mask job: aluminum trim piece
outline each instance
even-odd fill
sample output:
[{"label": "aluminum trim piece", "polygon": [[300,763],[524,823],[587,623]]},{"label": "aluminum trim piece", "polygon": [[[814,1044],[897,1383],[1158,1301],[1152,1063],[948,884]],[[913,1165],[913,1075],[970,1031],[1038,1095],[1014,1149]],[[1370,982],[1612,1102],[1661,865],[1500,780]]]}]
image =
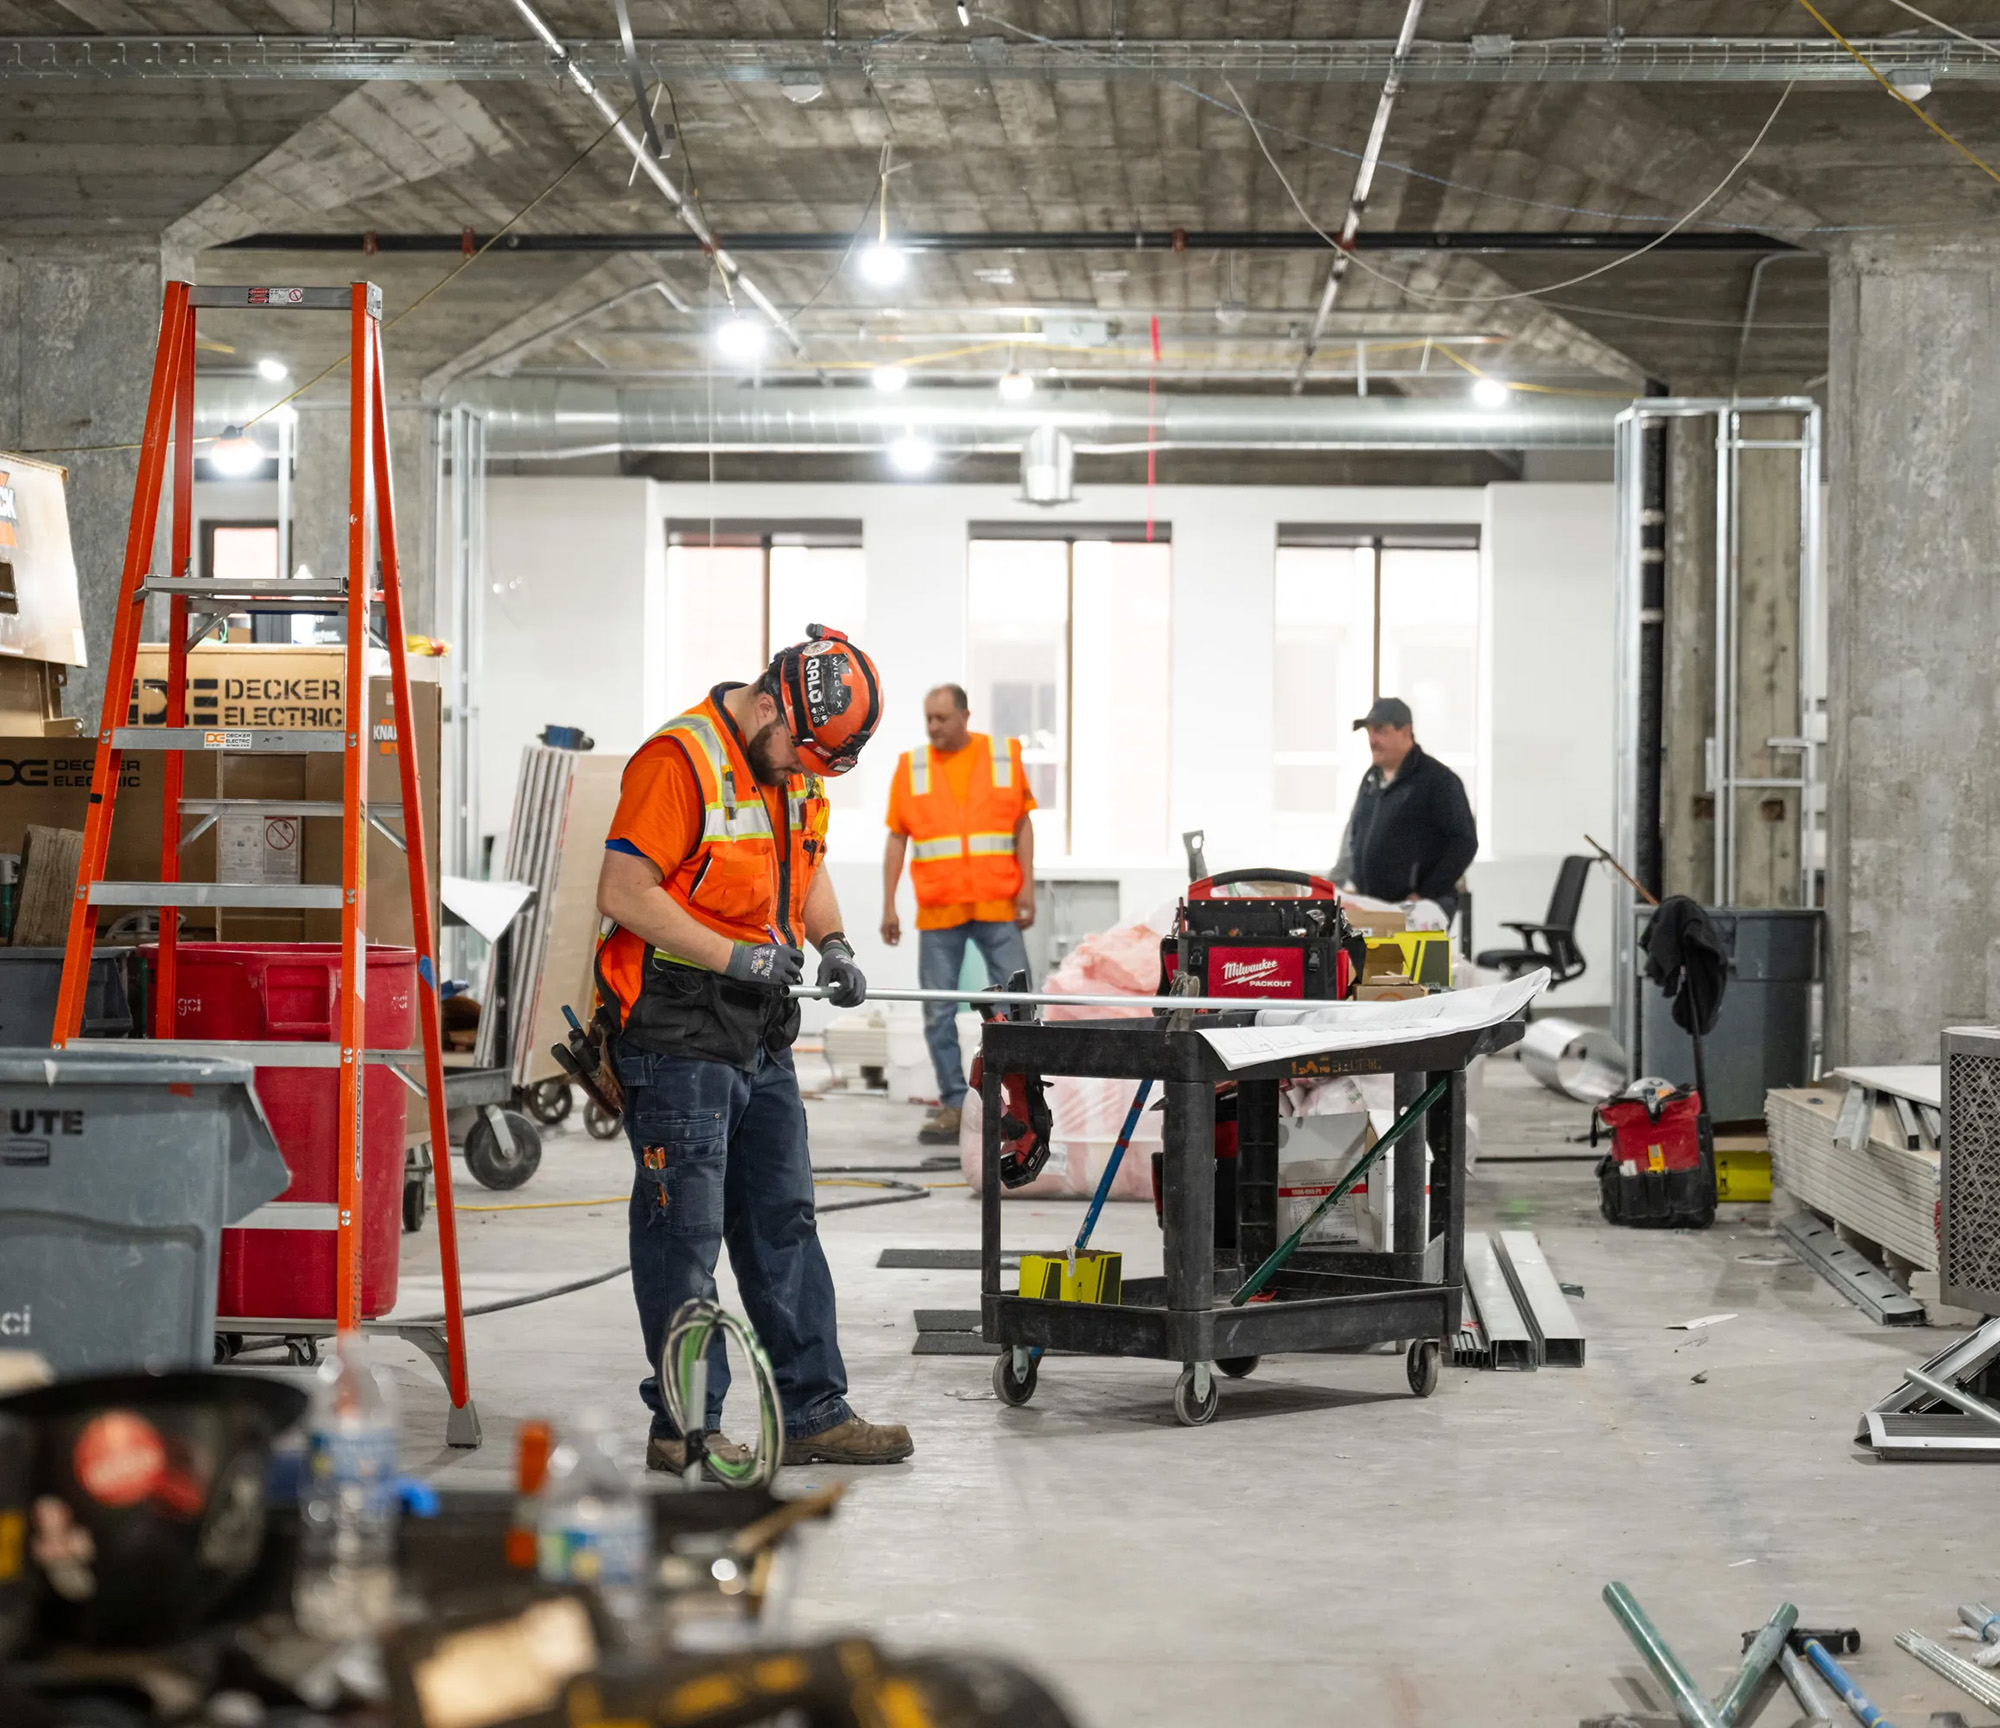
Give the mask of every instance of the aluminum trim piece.
[{"label": "aluminum trim piece", "polygon": [[[342,1064],[343,1047],[337,1043],[264,1040],[121,1039],[117,1040],[79,1040],[66,1047],[71,1051],[95,1052],[99,1048],[120,1053],[239,1061],[255,1067],[336,1068]],[[366,1063],[388,1065],[423,1062],[422,1049],[369,1049],[365,1054]]]},{"label": "aluminum trim piece", "polygon": [[1500,1263],[1536,1343],[1538,1359],[1544,1364],[1579,1367],[1584,1366],[1586,1337],[1550,1267],[1535,1235],[1527,1231],[1502,1231],[1498,1237]]},{"label": "aluminum trim piece", "polygon": [[1888,1276],[1811,1215],[1799,1212],[1778,1222],[1776,1232],[1802,1261],[1878,1324],[1886,1325],[1924,1325],[1927,1317],[1923,1302],[1909,1295]]},{"label": "aluminum trim piece", "polygon": [[1487,1336],[1490,1364],[1496,1370],[1534,1371],[1541,1364],[1535,1340],[1517,1304],[1491,1238],[1484,1232],[1468,1232],[1465,1237],[1465,1287],[1477,1310],[1479,1321]]},{"label": "aluminum trim piece", "polygon": [[[1993,1319],[1978,1330],[1945,1346],[1920,1365],[1924,1374],[1959,1385],[1983,1372],[2000,1357],[2000,1319]],[[1906,1413],[1931,1400],[1931,1395],[1905,1379],[1864,1413],[1855,1438],[1864,1441],[1868,1435],[1868,1415]]]}]

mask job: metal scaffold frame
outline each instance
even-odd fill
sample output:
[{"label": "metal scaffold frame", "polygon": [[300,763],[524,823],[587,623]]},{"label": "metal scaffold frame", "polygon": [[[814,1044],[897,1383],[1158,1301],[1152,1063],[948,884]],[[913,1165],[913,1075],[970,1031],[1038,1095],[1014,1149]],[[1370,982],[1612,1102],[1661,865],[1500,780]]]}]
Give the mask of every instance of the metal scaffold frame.
[{"label": "metal scaffold frame", "polygon": [[[381,335],[381,290],[365,281],[334,288],[200,287],[175,280],[166,289],[96,744],[95,762],[52,1044],[61,1049],[80,1037],[100,905],[160,908],[158,970],[151,1038],[121,1046],[181,1053],[217,1048],[174,1037],[180,906],[338,906],[341,918],[337,1044],[234,1040],[220,1049],[264,1067],[326,1066],[339,1071],[334,1326],[344,1333],[362,1326],[364,1072],[424,1092],[433,1147],[448,1147],[437,967],[392,489]],[[191,572],[196,314],[201,309],[346,312],[349,323],[350,454],[346,581],[197,580]],[[212,816],[225,799],[183,800],[184,764],[188,752],[339,752],[343,768],[341,805],[311,813],[341,816],[342,883],[284,887],[179,882],[184,816]],[[186,723],[188,652],[224,617],[247,606],[269,612],[306,611],[345,616],[345,704],[340,730],[193,727]],[[416,996],[424,1080],[421,1088],[398,1067],[420,1053],[367,1049],[365,1014],[369,730],[365,653],[376,603],[390,667],[403,832],[393,838],[406,854],[419,985]],[[164,753],[160,870],[157,883],[104,880],[123,758],[136,750]],[[453,1406],[446,1432],[454,1444],[477,1445],[478,1419],[470,1404],[449,1158],[435,1157],[445,1314],[440,1364]],[[167,707],[163,726],[124,724],[148,595],[169,597]],[[170,453],[170,576],[149,575]]]},{"label": "metal scaffold frame", "polygon": [[[1644,591],[1644,435],[1649,421],[1711,418],[1715,421],[1715,695],[1705,780],[1715,808],[1713,905],[1735,904],[1742,792],[1785,789],[1799,796],[1799,906],[1817,905],[1825,818],[1823,527],[1820,486],[1823,410],[1811,397],[1641,399],[1617,415],[1614,429],[1616,526],[1614,777],[1614,827],[1618,857],[1629,864],[1640,856],[1641,637],[1648,619]],[[1797,776],[1755,776],[1742,771],[1741,685],[1742,452],[1763,449],[1792,449],[1798,456],[1798,734],[1765,739],[1760,748],[1797,754]],[[1639,1001],[1635,891],[1614,873],[1614,1030],[1629,1059],[1638,1046]],[[1744,417],[1770,414],[1796,416],[1800,431],[1794,439],[1745,438]]]}]

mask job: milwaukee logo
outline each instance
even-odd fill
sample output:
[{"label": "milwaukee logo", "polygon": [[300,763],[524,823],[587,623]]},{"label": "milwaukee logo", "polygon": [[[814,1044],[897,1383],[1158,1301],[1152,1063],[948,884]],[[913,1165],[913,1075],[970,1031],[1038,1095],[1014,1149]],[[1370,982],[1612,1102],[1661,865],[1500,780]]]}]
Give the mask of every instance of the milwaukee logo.
[{"label": "milwaukee logo", "polygon": [[1275,958],[1253,962],[1224,961],[1221,970],[1221,981],[1226,984],[1241,984],[1275,980],[1280,963]]}]

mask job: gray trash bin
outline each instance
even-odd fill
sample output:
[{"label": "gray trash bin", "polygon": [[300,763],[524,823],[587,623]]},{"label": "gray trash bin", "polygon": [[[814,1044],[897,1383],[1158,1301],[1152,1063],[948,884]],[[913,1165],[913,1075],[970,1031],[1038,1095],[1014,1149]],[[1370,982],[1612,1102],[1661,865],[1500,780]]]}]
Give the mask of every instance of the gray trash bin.
[{"label": "gray trash bin", "polygon": [[34,1350],[61,1375],[199,1367],[212,1361],[222,1229],[285,1191],[290,1177],[252,1087],[254,1070],[248,1063],[119,1052],[115,1046],[57,1051],[0,1050],[0,1347]]},{"label": "gray trash bin", "polygon": [[[1708,1113],[1717,1123],[1761,1120],[1768,1090],[1806,1085],[1810,1079],[1812,991],[1819,974],[1821,912],[1813,909],[1712,908],[1709,916],[1732,956],[1718,1023],[1703,1041],[1709,1086]],[[1672,1005],[1657,986],[1641,977],[1643,1016],[1636,1074],[1662,1077],[1681,1085],[1694,1083],[1692,1040],[1671,1018]],[[1652,908],[1639,907],[1636,928],[1642,935],[1652,916]],[[1645,962],[1642,947],[1637,953],[1642,972]]]},{"label": "gray trash bin", "polygon": [[[53,1037],[65,955],[61,947],[0,947],[0,1046],[47,1048]],[[81,1031],[84,1038],[130,1037],[134,1030],[134,1007],[129,980],[133,951],[130,947],[98,946],[93,952]]]}]

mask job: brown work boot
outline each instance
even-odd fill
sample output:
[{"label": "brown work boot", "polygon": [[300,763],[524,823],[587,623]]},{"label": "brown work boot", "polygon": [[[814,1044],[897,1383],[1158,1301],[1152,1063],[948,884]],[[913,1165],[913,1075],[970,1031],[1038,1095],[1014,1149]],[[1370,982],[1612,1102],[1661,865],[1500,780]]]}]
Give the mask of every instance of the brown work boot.
[{"label": "brown work boot", "polygon": [[853,1416],[846,1421],[812,1436],[786,1439],[782,1462],[787,1466],[813,1464],[866,1465],[891,1464],[909,1459],[915,1447],[907,1428],[901,1425],[875,1425]]},{"label": "brown work boot", "polygon": [[[687,1461],[687,1448],[684,1439],[649,1435],[646,1451],[646,1469],[677,1475],[684,1473]],[[749,1448],[716,1431],[707,1435],[705,1449],[708,1455],[732,1466],[747,1464],[753,1456]],[[713,1476],[715,1472],[705,1464],[704,1473]]]},{"label": "brown work boot", "polygon": [[939,1106],[929,1111],[918,1133],[919,1143],[957,1145],[960,1137],[961,1108]]}]

